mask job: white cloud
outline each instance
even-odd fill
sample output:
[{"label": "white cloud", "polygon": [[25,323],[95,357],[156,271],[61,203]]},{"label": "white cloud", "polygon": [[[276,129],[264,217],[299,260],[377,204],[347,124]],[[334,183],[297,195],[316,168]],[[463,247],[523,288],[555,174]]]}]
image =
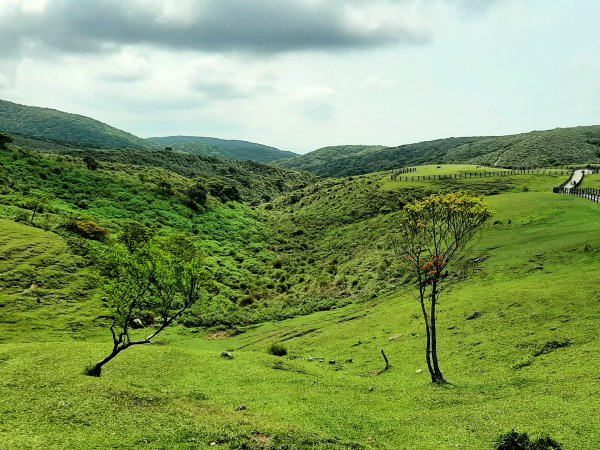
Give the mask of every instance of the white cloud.
[{"label": "white cloud", "polygon": [[393,36],[399,41],[428,42],[431,38],[431,32],[430,25],[422,9],[417,8],[411,3],[369,2],[368,4],[350,5],[345,8],[344,15],[348,28],[366,37],[373,35],[382,34]]},{"label": "white cloud", "polygon": [[398,86],[398,80],[395,78],[376,76],[368,76],[360,85],[360,87],[367,90],[386,91],[392,89]]},{"label": "white cloud", "polygon": [[272,75],[264,67],[254,64],[246,60],[237,60],[216,56],[196,57],[188,77],[190,86],[194,90],[201,93],[207,98],[220,99],[231,99],[249,97],[259,93],[267,92],[273,89]]},{"label": "white cloud", "polygon": [[154,69],[151,63],[147,57],[140,54],[142,52],[125,49],[122,49],[117,55],[107,55],[104,57],[98,57],[94,58],[94,64],[99,65],[97,73],[100,77],[109,81],[128,82],[133,82],[149,78],[152,74]]},{"label": "white cloud", "polygon": [[302,113],[307,119],[319,121],[322,120],[328,120],[332,118],[335,109],[334,98],[334,90],[326,86],[300,86],[291,91],[291,99],[295,102]]}]

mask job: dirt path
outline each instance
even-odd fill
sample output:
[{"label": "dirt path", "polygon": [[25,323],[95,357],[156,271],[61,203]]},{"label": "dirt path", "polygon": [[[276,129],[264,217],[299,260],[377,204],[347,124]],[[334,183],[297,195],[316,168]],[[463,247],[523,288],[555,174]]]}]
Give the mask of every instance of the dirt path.
[{"label": "dirt path", "polygon": [[574,171],[571,177],[568,182],[563,186],[566,188],[573,188],[578,186],[582,181],[585,175],[587,175],[593,173],[592,170],[584,169],[579,169]]}]

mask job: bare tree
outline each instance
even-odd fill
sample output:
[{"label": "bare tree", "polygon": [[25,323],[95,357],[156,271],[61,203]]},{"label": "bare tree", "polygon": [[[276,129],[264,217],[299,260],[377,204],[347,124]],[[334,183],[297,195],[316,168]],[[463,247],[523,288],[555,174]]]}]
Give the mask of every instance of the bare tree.
[{"label": "bare tree", "polygon": [[410,268],[418,288],[418,297],[426,329],[426,362],[433,383],[444,384],[446,381],[439,367],[436,323],[437,313],[436,309],[440,294],[449,286],[448,268],[459,261],[464,254],[468,242],[495,212],[480,198],[461,192],[442,195],[433,195],[405,206],[398,230],[398,237],[395,241],[396,248]]}]

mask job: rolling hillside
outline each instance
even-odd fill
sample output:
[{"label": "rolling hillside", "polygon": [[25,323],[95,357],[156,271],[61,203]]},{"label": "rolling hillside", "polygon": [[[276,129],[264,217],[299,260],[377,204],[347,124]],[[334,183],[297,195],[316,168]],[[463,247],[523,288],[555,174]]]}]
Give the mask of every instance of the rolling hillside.
[{"label": "rolling hillside", "polygon": [[193,154],[154,150],[142,150],[132,149],[125,152],[111,149],[62,149],[55,152],[60,154],[74,156],[82,158],[91,157],[102,163],[114,163],[141,167],[158,168],[190,178],[220,179],[233,184],[238,190],[245,201],[256,202],[266,199],[273,198],[283,193],[304,187],[317,181],[317,177],[306,172],[300,172],[264,164],[253,161],[241,161],[224,158],[217,158]]},{"label": "rolling hillside", "polygon": [[0,99],[0,130],[21,135],[16,137],[17,143],[24,144],[27,139],[26,145],[37,148],[47,148],[67,146],[77,146],[111,148],[147,148],[148,144],[142,139],[131,134],[85,116],[67,113],[53,109],[22,105],[6,101]]},{"label": "rolling hillside", "polygon": [[302,169],[321,176],[334,177],[357,175],[395,168],[425,164],[457,163],[480,164],[503,167],[537,167],[549,165],[563,164],[600,163],[600,126],[583,126],[572,128],[561,128],[545,131],[537,131],[509,136],[450,138],[392,147],[370,146],[347,146],[327,147],[298,157],[276,162],[280,166],[295,169]]},{"label": "rolling hillside", "polygon": [[141,149],[157,149],[162,150],[166,147],[171,147],[174,151],[212,157],[245,160],[267,163],[296,156],[296,154],[265,145],[238,140],[227,140],[205,137],[185,136],[155,137],[144,139],[88,117],[64,112],[53,109],[22,105],[0,99],[0,131],[9,132],[14,138],[17,146],[40,150],[58,151],[84,148]]},{"label": "rolling hillside", "polygon": [[301,156],[276,162],[278,166],[300,170],[305,170],[320,176],[333,177],[351,176],[375,172],[405,166],[435,162],[450,149],[454,148],[483,139],[479,137],[469,137],[465,138],[453,138],[437,140],[405,145],[398,147],[373,146],[369,145],[349,145],[326,147]]},{"label": "rolling hillside", "polygon": [[168,137],[153,137],[145,140],[152,145],[159,148],[170,147],[175,151],[214,157],[221,157],[239,160],[251,160],[259,162],[268,163],[277,160],[291,158],[298,155],[291,152],[285,151],[272,147],[260,144],[238,140],[226,140],[208,137],[184,136],[172,136]]}]

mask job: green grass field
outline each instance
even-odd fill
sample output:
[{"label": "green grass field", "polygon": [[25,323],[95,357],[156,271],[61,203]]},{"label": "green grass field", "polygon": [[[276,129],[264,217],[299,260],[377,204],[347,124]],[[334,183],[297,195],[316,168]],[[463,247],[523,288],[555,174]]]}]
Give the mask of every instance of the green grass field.
[{"label": "green grass field", "polygon": [[579,187],[584,188],[600,188],[600,174],[592,174],[590,175],[585,175],[583,181]]},{"label": "green grass field", "polygon": [[[431,386],[424,360],[424,331],[418,305],[407,288],[345,307],[281,321],[248,326],[242,334],[177,327],[167,331],[154,345],[130,349],[107,365],[101,379],[82,375],[83,368],[109,352],[110,337],[99,301],[89,290],[87,268],[70,251],[61,236],[10,221],[0,221],[0,448],[178,448],[467,449],[491,449],[497,435],[514,429],[536,435],[549,434],[569,450],[589,450],[600,446],[599,403],[594,400],[600,385],[599,293],[600,205],[575,197],[547,192],[563,178],[557,176],[516,176],[497,194],[486,197],[498,214],[473,244],[471,257],[481,259],[469,280],[456,285],[441,298],[439,324],[440,364],[451,386]],[[290,351],[284,358],[266,354],[272,343],[281,343]],[[388,175],[367,177],[387,192],[391,188]],[[384,365],[380,350],[385,347],[393,369],[378,375]],[[221,351],[232,351],[233,360],[221,358]],[[31,288],[34,281],[49,288]],[[434,190],[440,186],[437,181],[427,185]]]},{"label": "green grass field", "polygon": [[493,172],[501,172],[508,171],[508,169],[484,167],[475,165],[459,164],[444,164],[440,165],[425,165],[416,167],[416,172],[413,172],[402,175],[406,176],[410,176],[445,175],[461,173],[470,173]]}]

